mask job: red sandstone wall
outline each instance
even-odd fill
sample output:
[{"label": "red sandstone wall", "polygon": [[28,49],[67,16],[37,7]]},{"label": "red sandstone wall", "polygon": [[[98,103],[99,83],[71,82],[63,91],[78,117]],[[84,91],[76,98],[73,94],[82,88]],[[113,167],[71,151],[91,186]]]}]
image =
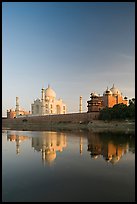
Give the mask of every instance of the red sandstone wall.
[{"label": "red sandstone wall", "polygon": [[[12,118],[16,117],[16,112],[11,110],[7,112],[7,118]],[[19,114],[23,115],[27,115],[31,113],[30,112],[24,111],[19,111]]]},{"label": "red sandstone wall", "polygon": [[91,113],[75,113],[69,114],[51,115],[41,116],[29,117],[25,117],[9,119],[3,119],[2,122],[2,127],[6,129],[7,128],[17,129],[19,128],[28,129],[29,131],[29,127],[31,130],[33,127],[36,128],[43,128],[54,123],[68,123],[73,124],[78,123],[87,123],[95,119],[98,119],[99,113],[100,112],[93,112]]},{"label": "red sandstone wall", "polygon": [[117,102],[116,101],[116,97],[112,96],[108,96],[108,107],[113,107]]},{"label": "red sandstone wall", "polygon": [[[37,121],[41,122],[39,121],[52,122],[69,122],[73,123],[77,122],[76,123],[81,121],[83,122],[89,120],[97,119],[99,114],[98,112],[96,113],[97,112],[93,112],[91,113],[79,113],[65,114],[53,115],[39,116],[31,117],[27,117],[27,121],[28,120],[32,122],[33,121]],[[24,118],[22,117],[23,118],[17,118],[22,120]]]},{"label": "red sandstone wall", "polygon": [[123,103],[127,105],[128,105],[128,101],[127,100],[123,100],[123,97],[122,96],[118,96],[118,100],[115,96],[104,96],[103,99],[103,107],[107,107],[105,106],[110,107],[112,107],[116,104]]},{"label": "red sandstone wall", "polygon": [[7,112],[7,118],[14,118],[16,115],[15,111],[11,111]]},{"label": "red sandstone wall", "polygon": [[127,100],[123,100],[122,103],[128,106],[128,101]]},{"label": "red sandstone wall", "polygon": [[120,95],[118,98],[118,103],[122,103],[128,105],[128,101],[123,99],[122,95],[121,97]]}]

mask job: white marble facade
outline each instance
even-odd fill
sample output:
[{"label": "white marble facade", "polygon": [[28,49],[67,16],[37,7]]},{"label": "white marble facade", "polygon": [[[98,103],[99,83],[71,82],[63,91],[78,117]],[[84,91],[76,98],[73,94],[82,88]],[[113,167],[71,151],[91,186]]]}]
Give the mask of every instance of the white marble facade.
[{"label": "white marble facade", "polygon": [[56,94],[54,90],[48,85],[48,88],[46,89],[42,88],[41,97],[41,99],[36,99],[32,105],[31,103],[31,109],[32,115],[41,115],[58,114],[65,114],[66,112],[66,104],[63,103],[62,99],[58,99],[57,101],[56,96]]}]

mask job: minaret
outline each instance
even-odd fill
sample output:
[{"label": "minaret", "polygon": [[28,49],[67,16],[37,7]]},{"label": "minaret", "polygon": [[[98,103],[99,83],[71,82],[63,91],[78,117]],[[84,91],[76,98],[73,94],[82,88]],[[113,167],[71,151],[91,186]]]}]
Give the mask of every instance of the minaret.
[{"label": "minaret", "polygon": [[80,96],[79,109],[79,113],[83,112],[82,111],[82,96]]},{"label": "minaret", "polygon": [[20,115],[19,114],[19,97],[16,97],[16,110],[15,108],[16,116]]},{"label": "minaret", "polygon": [[41,107],[42,109],[42,115],[46,114],[45,113],[45,95],[44,88],[42,88],[42,95],[41,99],[42,103]]},{"label": "minaret", "polygon": [[19,136],[16,136],[16,154],[19,154],[20,152],[20,147],[19,140]]},{"label": "minaret", "polygon": [[44,166],[45,164],[45,153],[46,155],[45,149],[45,145],[43,143],[42,148],[42,162]]},{"label": "minaret", "polygon": [[82,137],[80,137],[80,154],[82,155],[83,146]]}]

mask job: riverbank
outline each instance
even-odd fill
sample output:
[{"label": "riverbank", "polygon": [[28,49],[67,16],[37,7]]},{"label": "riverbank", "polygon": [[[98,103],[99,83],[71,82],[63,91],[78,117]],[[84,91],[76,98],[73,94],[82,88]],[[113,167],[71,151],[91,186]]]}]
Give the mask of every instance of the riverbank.
[{"label": "riverbank", "polygon": [[94,122],[88,124],[87,126],[90,131],[90,129],[93,130],[95,132],[111,131],[115,132],[116,131],[132,132],[135,132],[135,121],[108,121],[97,120],[93,121]]},{"label": "riverbank", "polygon": [[131,132],[135,132],[135,121],[108,121],[96,120],[80,122],[63,121],[57,122],[45,122],[41,120],[36,122],[35,119],[33,122],[32,120],[28,121],[24,119],[23,120],[7,119],[3,119],[2,125],[2,129],[20,130],[31,131],[50,131],[48,130],[57,131],[63,131],[68,130],[66,131],[84,130],[96,132],[113,131],[113,132],[118,131]]}]

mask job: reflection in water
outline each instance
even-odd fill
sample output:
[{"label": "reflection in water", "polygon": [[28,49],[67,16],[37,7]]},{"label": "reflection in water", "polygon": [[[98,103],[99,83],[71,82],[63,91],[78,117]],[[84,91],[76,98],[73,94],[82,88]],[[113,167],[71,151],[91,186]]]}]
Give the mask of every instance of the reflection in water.
[{"label": "reflection in water", "polygon": [[21,142],[26,140],[30,138],[27,136],[12,134],[14,135],[8,135],[7,133],[7,140],[12,142],[16,142],[16,154],[19,154],[20,152],[20,144]]},{"label": "reflection in water", "polygon": [[46,134],[42,133],[44,134],[40,137],[32,137],[32,147],[37,151],[41,151],[42,153],[42,159],[43,163],[47,162],[49,164],[55,160],[56,156],[56,151],[62,152],[64,150],[62,149],[66,147],[66,137],[64,133],[48,132]]},{"label": "reflection in water", "polygon": [[[79,136],[79,151],[80,155],[82,155],[83,147],[83,136],[85,139],[85,135],[87,139],[87,151],[89,151],[91,156],[91,158],[97,159],[99,156],[103,156],[104,160],[113,164],[114,164],[118,162],[124,154],[128,152],[131,148],[131,147],[129,148],[128,140],[132,139],[129,136],[128,139],[123,141],[119,140],[121,137],[116,137],[111,133],[105,137],[102,135],[98,133],[89,132],[87,133],[81,133]],[[37,152],[41,152],[41,155],[43,164],[48,163],[46,164],[51,164],[55,160],[57,151],[62,152],[64,147],[65,149],[67,145],[67,143],[66,139],[67,133],[54,132],[41,132],[40,136],[36,136],[31,138],[32,142],[32,146]],[[7,138],[8,141],[16,142],[16,154],[20,154],[20,143],[30,138],[28,136],[18,135],[9,135],[8,133]],[[132,152],[134,152],[134,148],[132,147]],[[77,135],[77,133],[74,134]]]},{"label": "reflection in water", "polygon": [[[131,202],[135,200],[135,153],[135,135],[133,134],[94,133],[90,131],[78,132],[68,132],[64,133],[60,132],[22,131],[8,131],[7,133],[3,133],[2,138],[3,147],[2,150],[2,180],[3,178],[2,189],[3,202],[85,202]],[[21,155],[20,157],[15,155],[15,151]],[[98,158],[95,160],[90,158]],[[117,165],[110,165],[117,163]],[[43,164],[45,164],[43,169]],[[34,148],[35,154],[33,151]]]},{"label": "reflection in water", "polygon": [[83,142],[81,135],[80,138],[80,155],[82,155]]},{"label": "reflection in water", "polygon": [[92,152],[90,154],[92,158],[98,158],[98,156],[102,155],[104,159],[108,162],[112,163],[113,164],[117,163],[124,154],[128,152],[129,148],[129,146],[127,142],[123,144],[115,144],[113,140],[108,138],[107,137],[107,141],[103,141],[101,137],[97,134],[93,133],[95,134],[91,134],[88,138],[88,151]]}]

